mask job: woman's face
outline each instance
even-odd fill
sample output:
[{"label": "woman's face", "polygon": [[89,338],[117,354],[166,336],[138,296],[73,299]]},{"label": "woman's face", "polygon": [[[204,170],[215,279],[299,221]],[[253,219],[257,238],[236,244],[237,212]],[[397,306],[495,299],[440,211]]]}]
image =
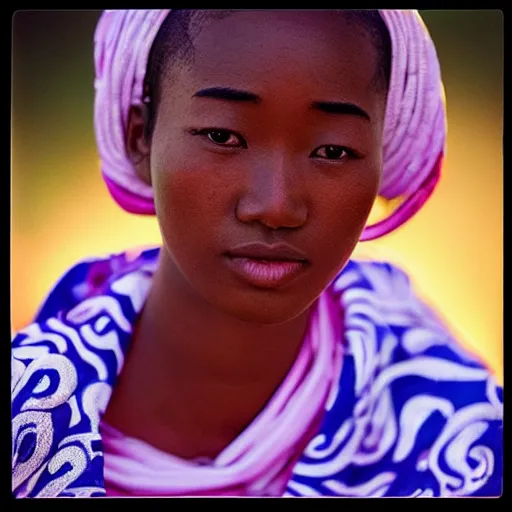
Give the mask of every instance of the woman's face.
[{"label": "woman's face", "polygon": [[162,261],[181,277],[190,289],[217,309],[246,321],[268,324],[288,321],[306,310],[348,261],[363,229],[380,185],[383,123],[385,110],[385,91],[375,86],[379,55],[369,35],[359,26],[346,20],[341,13],[256,11],[237,13],[207,22],[195,38],[193,65],[167,73],[161,81],[161,97],[150,147],[150,172],[165,252]]}]

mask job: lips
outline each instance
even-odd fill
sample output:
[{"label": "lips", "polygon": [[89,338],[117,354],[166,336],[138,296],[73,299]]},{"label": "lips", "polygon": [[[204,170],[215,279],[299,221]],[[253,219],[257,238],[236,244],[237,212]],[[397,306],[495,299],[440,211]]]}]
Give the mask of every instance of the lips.
[{"label": "lips", "polygon": [[260,243],[252,243],[239,246],[231,250],[226,252],[226,255],[233,257],[246,258],[258,260],[277,261],[293,261],[307,263],[308,261],[306,257],[297,249],[292,246],[283,243],[271,245],[268,245]]},{"label": "lips", "polygon": [[310,263],[303,253],[292,246],[283,243],[271,245],[255,243],[239,246],[225,253],[226,260],[230,268],[242,279],[252,285],[261,288],[274,288],[282,286],[296,278],[308,267]]}]

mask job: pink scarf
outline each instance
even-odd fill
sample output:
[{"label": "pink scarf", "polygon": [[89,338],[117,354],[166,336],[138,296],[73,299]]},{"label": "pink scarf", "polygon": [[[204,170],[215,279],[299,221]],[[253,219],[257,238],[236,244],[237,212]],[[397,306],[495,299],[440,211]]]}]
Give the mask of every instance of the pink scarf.
[{"label": "pink scarf", "polygon": [[340,336],[342,332],[339,309],[327,292],[320,296],[310,318],[309,329],[297,359],[282,384],[262,411],[244,431],[209,464],[181,459],[160,451],[139,440],[125,437],[107,425],[102,425],[105,460],[104,473],[108,495],[157,496],[282,496],[294,466],[308,443],[316,432],[326,407],[335,396],[328,396],[336,391],[342,363]]}]

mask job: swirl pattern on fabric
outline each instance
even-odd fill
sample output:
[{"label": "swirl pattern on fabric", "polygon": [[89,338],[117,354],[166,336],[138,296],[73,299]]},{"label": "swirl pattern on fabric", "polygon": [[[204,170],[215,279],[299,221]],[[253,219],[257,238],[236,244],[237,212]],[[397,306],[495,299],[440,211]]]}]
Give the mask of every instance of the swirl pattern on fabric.
[{"label": "swirl pattern on fabric", "polygon": [[[116,457],[110,446],[105,455],[99,426],[130,343],[130,333],[156,265],[159,250],[149,250],[137,256],[125,254],[108,259],[82,262],[71,269],[53,290],[34,323],[18,333],[12,341],[12,490],[15,497],[84,496],[105,496],[105,478],[114,479],[126,495],[214,495],[219,494],[305,496],[498,496],[502,488],[502,443],[503,393],[488,370],[473,356],[461,349],[433,312],[413,294],[407,275],[389,264],[351,261],[324,293],[345,323],[333,322],[332,338],[345,355],[321,418],[306,447],[301,447],[283,482],[283,472],[254,475],[249,485],[230,490],[197,489],[180,480],[182,473],[173,468],[175,477],[156,486],[139,472],[131,474],[124,457],[138,455],[121,444]],[[105,282],[84,288],[95,267],[107,268]],[[247,446],[246,456],[255,459],[255,446]],[[236,458],[233,444],[223,455]],[[286,423],[275,423],[276,430]],[[148,464],[149,473],[156,469]],[[215,473],[215,466],[206,469]]]}]

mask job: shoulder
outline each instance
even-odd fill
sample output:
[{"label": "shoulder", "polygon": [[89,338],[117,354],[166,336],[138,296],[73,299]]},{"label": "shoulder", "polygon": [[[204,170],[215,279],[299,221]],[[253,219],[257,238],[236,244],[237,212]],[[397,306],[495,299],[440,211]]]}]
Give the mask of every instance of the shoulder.
[{"label": "shoulder", "polygon": [[138,249],[82,259],[68,269],[59,277],[41,305],[33,321],[38,322],[60,314],[64,311],[69,311],[80,302],[86,299],[100,294],[106,291],[112,282],[122,276],[140,269],[146,268],[151,271],[156,263],[159,252],[158,248],[145,249],[147,250]]},{"label": "shoulder", "polygon": [[[11,342],[12,358],[19,362],[13,362],[13,378],[21,372],[20,362],[26,365],[49,354],[65,354],[70,360],[77,360],[85,354],[85,347],[90,348],[96,345],[90,334],[93,330],[97,335],[108,331],[107,327],[111,319],[119,331],[130,331],[133,318],[141,307],[155,267],[158,254],[158,248],[145,251],[116,253],[102,257],[85,259],[72,266],[59,278],[43,302],[32,323],[15,333]],[[108,346],[108,340],[105,336],[102,341]]]},{"label": "shoulder", "polygon": [[334,282],[331,291],[342,307],[344,323],[343,338],[345,354],[336,400],[327,412],[322,431],[310,444],[297,468],[296,482],[323,494],[359,496],[398,496],[429,495],[444,496],[497,495],[501,494],[503,391],[488,368],[474,355],[463,348],[433,309],[418,296],[405,272],[390,263],[360,262],[351,261]]},{"label": "shoulder", "polygon": [[372,348],[371,359],[378,361],[380,370],[399,363],[419,366],[418,361],[430,357],[476,369],[485,368],[485,364],[460,341],[454,335],[449,326],[431,303],[421,296],[421,292],[415,288],[406,272],[397,266],[386,262],[359,262],[351,261],[345,272],[341,273],[332,285],[334,295],[339,303],[344,320],[346,342],[351,353],[357,350],[356,334],[365,331],[373,336],[365,336],[366,349]]},{"label": "shoulder", "polygon": [[[68,358],[77,360],[86,353],[82,346],[90,348],[95,344],[91,337],[91,330],[99,334],[104,332],[111,319],[120,331],[131,331],[131,321],[141,307],[155,267],[158,255],[158,248],[144,251],[125,252],[81,260],[66,271],[57,281],[41,305],[32,323],[15,333],[11,341],[12,357],[26,365],[44,355],[51,354],[66,354]],[[14,362],[13,376],[19,373],[21,366]],[[103,341],[108,347],[108,340],[104,337]]]}]

